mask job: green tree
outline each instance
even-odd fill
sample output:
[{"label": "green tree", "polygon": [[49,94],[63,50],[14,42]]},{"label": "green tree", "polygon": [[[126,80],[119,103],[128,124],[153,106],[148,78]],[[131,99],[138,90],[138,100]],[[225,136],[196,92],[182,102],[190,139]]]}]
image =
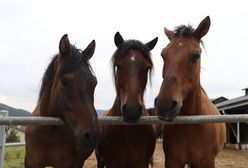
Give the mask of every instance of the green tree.
[{"label": "green tree", "polygon": [[6,143],[16,142],[20,142],[20,136],[18,134],[17,130],[13,129],[8,129],[6,136]]}]

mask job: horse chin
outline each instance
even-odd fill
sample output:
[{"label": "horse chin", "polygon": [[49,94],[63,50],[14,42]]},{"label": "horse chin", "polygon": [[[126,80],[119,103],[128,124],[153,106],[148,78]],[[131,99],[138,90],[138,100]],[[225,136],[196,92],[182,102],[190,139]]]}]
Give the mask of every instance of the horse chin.
[{"label": "horse chin", "polygon": [[179,114],[180,112],[181,111],[176,111],[172,113],[167,113],[170,115],[162,115],[158,114],[158,118],[161,120],[171,122],[173,122]]},{"label": "horse chin", "polygon": [[136,123],[140,117],[139,118],[131,119],[127,117],[123,116],[123,120],[128,123]]},{"label": "horse chin", "polygon": [[167,117],[163,116],[158,116],[159,119],[165,121],[172,122],[175,118],[168,117],[166,116]]},{"label": "horse chin", "polygon": [[94,146],[90,146],[86,145],[88,146],[83,146],[79,144],[76,144],[76,147],[77,151],[85,153],[91,152],[96,148]]}]

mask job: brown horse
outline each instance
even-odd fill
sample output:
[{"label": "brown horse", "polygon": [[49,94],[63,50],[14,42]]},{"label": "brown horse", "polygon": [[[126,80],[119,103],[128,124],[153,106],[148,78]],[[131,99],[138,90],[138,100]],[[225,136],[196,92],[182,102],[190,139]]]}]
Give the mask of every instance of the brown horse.
[{"label": "brown horse", "polygon": [[[155,131],[156,135],[156,138],[160,138],[158,139],[162,138],[162,136],[163,130],[162,132],[163,128],[163,125],[161,124],[154,124]],[[150,116],[156,116],[156,112],[155,108],[148,108],[147,111],[148,112]]]},{"label": "brown horse", "polygon": [[[113,72],[117,95],[113,106],[109,111],[105,112],[105,116],[123,116],[124,121],[134,123],[142,116],[147,116],[149,115],[145,108],[143,101],[143,97],[147,82],[147,78],[153,67],[152,61],[150,57],[150,52],[155,46],[157,42],[157,38],[143,45],[140,41],[134,40],[130,40],[124,41],[119,32],[117,32],[114,39],[117,49],[112,58],[113,68]],[[155,132],[152,125],[136,125],[132,126],[102,125],[102,140],[98,149],[96,152],[98,160],[98,167],[103,168],[105,163],[108,168],[147,168],[154,152],[156,139],[155,136]]]},{"label": "brown horse", "polygon": [[52,166],[55,168],[82,168],[84,162],[100,142],[101,132],[97,116],[93,103],[94,90],[97,83],[95,76],[93,76],[91,68],[88,61],[93,55],[95,48],[95,41],[93,40],[84,51],[75,48],[75,46],[71,45],[66,34],[60,39],[59,50],[59,54],[54,56],[44,75],[40,92],[38,104],[33,112],[33,116],[49,116],[61,118],[65,124],[64,126],[26,126],[26,145],[25,168],[43,168],[47,166]]},{"label": "brown horse", "polygon": [[[221,115],[217,109],[211,102],[202,88],[200,82],[200,65],[201,47],[200,49],[201,38],[208,32],[210,25],[210,18],[206,17],[195,30],[190,26],[179,26],[173,32],[165,28],[165,33],[171,42],[162,51],[162,56],[164,61],[163,74],[163,81],[156,103],[157,114],[160,119],[172,121],[179,115]],[[165,164],[167,168],[183,168],[187,163],[190,167],[197,168],[215,168],[215,157],[220,152],[223,147],[225,139],[225,123],[218,123],[216,124],[195,124],[183,125],[165,125],[163,129],[164,139],[163,145],[166,159]]]}]

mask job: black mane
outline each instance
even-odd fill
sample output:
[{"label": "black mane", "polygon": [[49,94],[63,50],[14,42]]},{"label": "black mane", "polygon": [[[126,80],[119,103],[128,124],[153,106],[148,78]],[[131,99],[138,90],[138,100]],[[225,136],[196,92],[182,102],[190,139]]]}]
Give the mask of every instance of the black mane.
[{"label": "black mane", "polygon": [[[194,36],[194,32],[195,30],[191,25],[185,26],[187,25],[179,25],[181,26],[177,26],[174,30],[174,36],[178,37],[189,38],[193,37]],[[200,43],[203,47],[204,48],[205,48],[204,43],[201,39],[200,42]]]},{"label": "black mane", "polygon": [[174,29],[174,35],[178,37],[184,37],[189,38],[193,36],[194,29],[193,29],[191,25],[185,26],[186,25],[181,25],[177,27]]},{"label": "black mane", "polygon": [[116,72],[116,62],[124,57],[127,53],[131,49],[140,51],[144,57],[151,65],[151,69],[149,71],[149,76],[151,79],[151,72],[153,68],[153,64],[151,58],[151,54],[148,48],[141,42],[137,40],[127,40],[122,43],[120,47],[118,47],[116,51],[114,53],[111,60],[112,64],[114,78],[115,78]]},{"label": "black mane", "polygon": [[[82,51],[79,49],[78,49],[73,45],[71,45],[70,48],[70,52],[66,55],[64,56],[63,61],[60,67],[60,71],[61,75],[71,72],[79,68],[79,67],[83,62],[88,66],[91,68],[89,64],[87,59],[82,55]],[[43,76],[42,81],[41,88],[39,94],[39,99],[38,99],[39,101],[43,92],[47,86],[50,87],[53,83],[56,71],[59,58],[60,54],[58,54],[53,57],[51,62],[49,64]]]}]

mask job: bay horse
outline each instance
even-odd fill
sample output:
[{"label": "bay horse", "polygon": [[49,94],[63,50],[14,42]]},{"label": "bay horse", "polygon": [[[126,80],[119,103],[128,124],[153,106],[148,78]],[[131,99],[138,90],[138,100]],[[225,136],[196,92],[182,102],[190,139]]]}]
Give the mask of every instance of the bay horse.
[{"label": "bay horse", "polygon": [[47,68],[43,78],[37,106],[32,114],[34,116],[46,116],[59,117],[64,121],[65,125],[61,126],[45,126],[31,125],[26,127],[25,135],[26,145],[25,168],[43,168],[47,166],[52,166],[55,168],[82,168],[85,161],[93,151],[95,147],[99,144],[101,136],[101,130],[93,103],[94,103],[94,92],[97,82],[96,77],[92,74],[92,70],[88,61],[93,55],[95,48],[95,41],[93,40],[83,51],[70,44],[67,34],[61,38],[59,45],[59,53],[54,56]]},{"label": "bay horse", "polygon": [[[147,116],[149,115],[145,108],[143,97],[147,82],[148,75],[150,74],[153,67],[152,61],[150,57],[150,52],[155,46],[158,39],[156,38],[149,42],[144,44],[137,40],[124,40],[120,33],[118,31],[115,35],[114,40],[117,49],[112,57],[112,65],[116,91],[116,97],[113,105],[110,110],[105,112],[105,116],[122,116],[125,122],[134,123],[142,116]],[[107,168],[148,168],[150,160],[151,160],[154,152],[156,140],[154,129],[152,125],[134,125],[130,126],[118,125],[102,125],[102,140],[96,151],[96,155],[98,160],[98,168],[102,168],[106,165]]]},{"label": "bay horse", "polygon": [[[153,125],[155,129],[155,132],[156,138],[160,139],[161,137],[162,139],[162,132],[163,134],[162,128],[163,130],[163,124],[155,124]],[[150,116],[157,116],[156,113],[156,112],[155,108],[148,108],[147,111],[148,112]]]},{"label": "bay horse", "polygon": [[[191,25],[187,26],[183,25],[178,27],[173,31],[166,28],[164,30],[166,35],[170,41],[168,45],[163,49],[161,54],[164,60],[164,64],[162,73],[163,77],[163,81],[156,102],[156,108],[158,117],[163,120],[172,121],[179,115],[221,115],[217,109],[211,102],[207,96],[200,83],[200,72],[201,50],[200,44],[202,43],[201,38],[207,34],[210,26],[210,17],[208,16],[204,19],[203,19],[196,29],[193,29]],[[164,125],[163,130],[163,148],[165,155],[165,164],[166,168],[183,168],[186,164],[193,168],[215,168],[215,157],[222,149],[224,145],[226,130],[224,123],[208,123],[206,124],[169,125]]]}]

